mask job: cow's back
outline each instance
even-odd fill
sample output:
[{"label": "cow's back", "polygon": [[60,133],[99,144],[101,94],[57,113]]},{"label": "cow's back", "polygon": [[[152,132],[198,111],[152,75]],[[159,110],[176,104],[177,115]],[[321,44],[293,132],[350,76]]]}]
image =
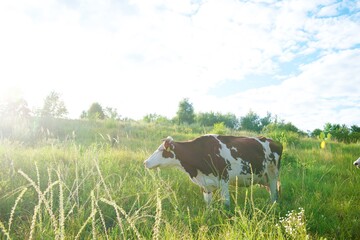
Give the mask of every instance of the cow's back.
[{"label": "cow's back", "polygon": [[280,143],[264,137],[247,137],[225,136],[217,136],[217,138],[222,144],[226,150],[221,151],[223,156],[226,160],[227,158],[229,175],[231,181],[237,179],[240,181],[240,185],[249,186],[251,182],[268,185],[269,178],[277,178],[279,170],[282,151],[282,147]]}]

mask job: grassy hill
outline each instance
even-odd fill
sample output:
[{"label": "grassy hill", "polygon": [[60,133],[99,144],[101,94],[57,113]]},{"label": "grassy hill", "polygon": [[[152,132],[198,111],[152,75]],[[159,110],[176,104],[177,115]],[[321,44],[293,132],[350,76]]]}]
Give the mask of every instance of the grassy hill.
[{"label": "grassy hill", "polygon": [[[230,210],[223,209],[217,196],[211,208],[206,208],[200,189],[182,172],[172,169],[148,171],[143,166],[143,162],[161,143],[161,139],[170,135],[176,140],[190,139],[206,133],[211,133],[213,129],[199,127],[147,124],[136,122],[116,122],[112,121],[94,122],[75,120],[45,119],[34,119],[26,124],[5,132],[3,127],[0,142],[0,239],[90,239],[294,239],[318,239],[322,238],[335,239],[360,239],[360,171],[351,164],[359,155],[359,144],[348,144],[329,142],[325,149],[320,149],[318,140],[282,134],[280,138],[286,145],[283,157],[280,176],[282,184],[282,192],[278,204],[270,205],[267,191],[259,186],[248,188],[231,187],[232,204]],[[226,130],[228,134],[239,135],[254,135],[254,133],[234,132]],[[274,133],[268,133],[272,137],[279,137]]]}]

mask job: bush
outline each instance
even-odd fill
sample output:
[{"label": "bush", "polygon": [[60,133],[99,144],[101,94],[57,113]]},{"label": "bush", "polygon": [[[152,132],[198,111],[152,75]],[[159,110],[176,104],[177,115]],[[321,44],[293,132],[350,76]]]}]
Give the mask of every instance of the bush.
[{"label": "bush", "polygon": [[212,132],[216,134],[226,134],[227,132],[227,128],[226,128],[224,123],[222,122],[218,123],[215,123],[213,129],[213,131]]},{"label": "bush", "polygon": [[284,149],[288,146],[291,145],[297,145],[300,141],[300,136],[298,133],[287,131],[273,131],[268,133],[267,132],[267,136],[279,142],[283,145]]}]

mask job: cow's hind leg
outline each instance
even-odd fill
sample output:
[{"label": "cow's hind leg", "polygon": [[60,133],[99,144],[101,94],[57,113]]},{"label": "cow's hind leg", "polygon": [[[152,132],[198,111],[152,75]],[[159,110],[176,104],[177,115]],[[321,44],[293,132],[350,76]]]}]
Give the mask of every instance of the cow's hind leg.
[{"label": "cow's hind leg", "polygon": [[277,201],[278,199],[279,192],[278,189],[278,183],[277,179],[271,179],[269,180],[270,190],[270,196],[271,200],[273,203]]},{"label": "cow's hind leg", "polygon": [[270,196],[271,200],[273,203],[277,201],[278,199],[280,183],[278,180],[278,170],[274,164],[270,164],[268,167],[268,177],[270,192]]},{"label": "cow's hind leg", "polygon": [[206,203],[207,206],[209,206],[212,200],[212,192],[210,191],[208,191],[204,189],[203,192],[204,199]]},{"label": "cow's hind leg", "polygon": [[226,207],[230,207],[230,198],[229,187],[229,183],[230,182],[222,180],[220,184],[221,196],[223,202]]}]

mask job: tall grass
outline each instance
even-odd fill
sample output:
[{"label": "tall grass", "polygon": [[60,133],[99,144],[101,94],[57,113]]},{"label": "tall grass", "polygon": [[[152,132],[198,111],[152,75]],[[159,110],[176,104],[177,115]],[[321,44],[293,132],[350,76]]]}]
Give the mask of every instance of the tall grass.
[{"label": "tall grass", "polygon": [[[268,193],[257,185],[250,188],[231,187],[232,203],[230,209],[223,209],[218,192],[214,194],[214,203],[207,209],[200,190],[182,173],[172,169],[149,171],[144,169],[142,162],[161,142],[161,138],[171,135],[178,140],[188,139],[198,135],[195,131],[179,132],[174,127],[166,126],[161,129],[155,125],[145,125],[134,123],[126,123],[113,130],[112,126],[95,125],[99,132],[92,130],[96,136],[112,136],[112,132],[116,133],[117,143],[113,145],[111,137],[98,138],[91,143],[74,138],[70,140],[45,143],[46,141],[33,146],[3,139],[0,144],[0,239],[139,239],[291,239],[326,238],[355,239],[359,237],[360,217],[359,194],[360,173],[351,165],[359,144],[346,145],[334,142],[327,145],[327,149],[320,149],[318,141],[301,138],[297,144],[288,144],[283,157],[281,172],[282,194],[278,203],[270,205]],[[77,133],[77,136],[85,136],[85,133]]]}]

